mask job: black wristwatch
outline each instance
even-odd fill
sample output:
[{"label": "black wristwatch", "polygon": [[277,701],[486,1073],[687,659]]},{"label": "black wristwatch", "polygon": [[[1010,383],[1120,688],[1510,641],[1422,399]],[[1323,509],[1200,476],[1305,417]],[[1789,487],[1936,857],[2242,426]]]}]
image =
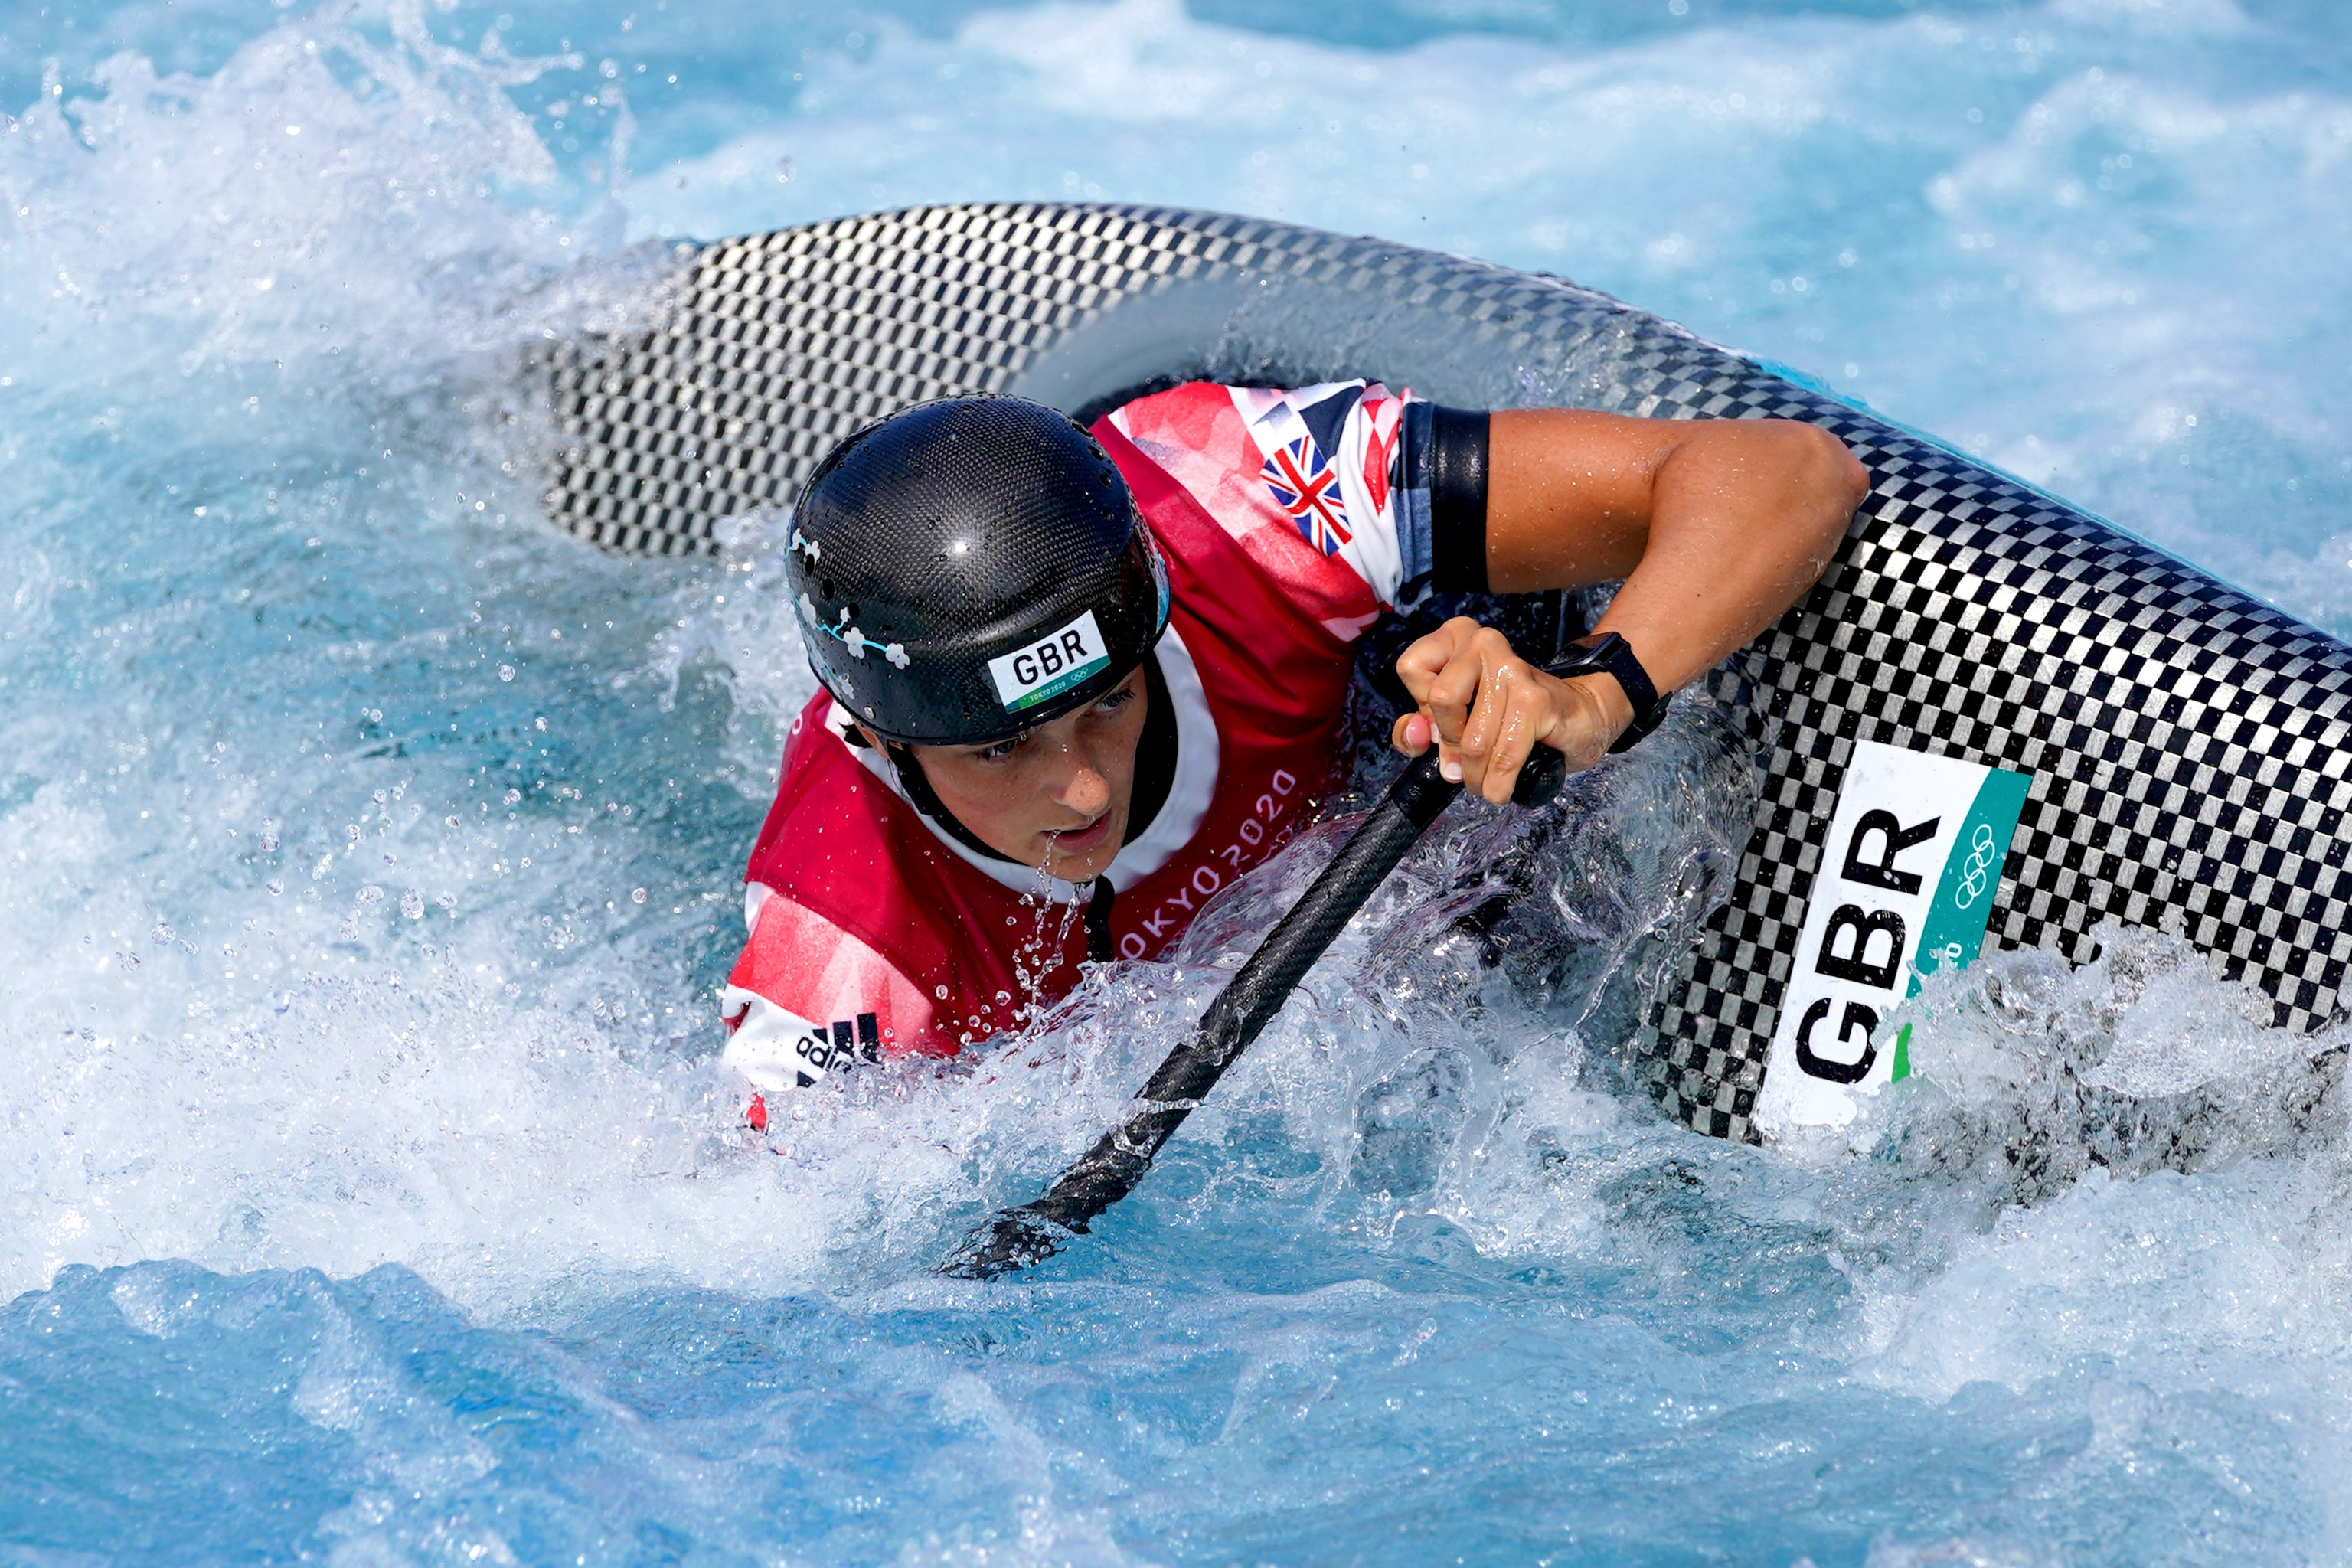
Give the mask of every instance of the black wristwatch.
[{"label": "black wristwatch", "polygon": [[1670,697],[1661,695],[1622,637],[1613,632],[1600,636],[1597,641],[1570,645],[1581,649],[1576,656],[1547,667],[1544,673],[1559,679],[1605,673],[1616,680],[1633,711],[1633,721],[1608,749],[1612,754],[1623,752],[1656,729],[1665,717]]}]

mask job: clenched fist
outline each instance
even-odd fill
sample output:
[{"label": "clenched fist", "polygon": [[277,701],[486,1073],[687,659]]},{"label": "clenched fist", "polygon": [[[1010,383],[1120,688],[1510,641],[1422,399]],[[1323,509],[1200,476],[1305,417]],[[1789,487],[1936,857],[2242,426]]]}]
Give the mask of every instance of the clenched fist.
[{"label": "clenched fist", "polygon": [[1563,752],[1571,772],[1597,763],[1634,716],[1616,680],[1605,674],[1557,680],[1515,652],[1501,634],[1467,617],[1455,617],[1407,648],[1396,664],[1398,675],[1418,707],[1396,720],[1391,741],[1402,752],[1416,756],[1437,742],[1441,773],[1498,805],[1510,799],[1520,769],[1538,743]]}]

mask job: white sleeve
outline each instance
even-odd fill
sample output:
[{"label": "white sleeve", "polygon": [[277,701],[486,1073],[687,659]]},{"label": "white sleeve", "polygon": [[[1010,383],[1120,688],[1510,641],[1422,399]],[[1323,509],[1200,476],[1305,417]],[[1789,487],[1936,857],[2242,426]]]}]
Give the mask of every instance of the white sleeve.
[{"label": "white sleeve", "polygon": [[730,984],[722,994],[722,1014],[734,1025],[721,1060],[756,1089],[769,1093],[814,1087],[828,1074],[838,1050],[846,1055],[851,1047],[835,1046],[828,1030],[802,1018],[756,993]]},{"label": "white sleeve", "polygon": [[1394,395],[1378,382],[1350,381],[1288,390],[1231,387],[1230,394],[1264,461],[1263,476],[1274,498],[1307,541],[1360,577],[1382,605],[1391,606],[1426,569],[1402,515],[1405,508],[1399,486],[1402,417],[1412,394]]}]

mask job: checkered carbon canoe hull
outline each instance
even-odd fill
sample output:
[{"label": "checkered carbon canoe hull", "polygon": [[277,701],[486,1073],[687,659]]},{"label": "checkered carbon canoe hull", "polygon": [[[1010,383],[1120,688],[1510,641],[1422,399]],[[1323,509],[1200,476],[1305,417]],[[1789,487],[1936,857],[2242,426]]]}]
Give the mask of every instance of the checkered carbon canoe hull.
[{"label": "checkered carbon canoe hull", "polygon": [[1189,375],[1294,384],[1369,374],[1460,406],[1572,405],[1659,417],[1795,417],[1839,434],[1870,469],[1874,484],[1830,574],[1801,605],[1712,679],[1721,698],[1749,702],[1766,781],[1734,889],[1666,989],[1645,1043],[1654,1086],[1671,1114],[1702,1132],[1745,1139],[1839,784],[1858,739],[2027,772],[2033,781],[1987,935],[1999,947],[2051,945],[2078,963],[2096,955],[2091,926],[2107,918],[2177,932],[2210,955],[2217,973],[2260,988],[2280,1026],[2308,1031],[2335,1015],[2352,946],[2350,648],[2079,511],[1608,297],[1547,276],[1265,221],[1171,209],[1008,204],[927,208],[834,221],[710,246],[693,256],[657,328],[640,335],[560,345],[542,364],[560,430],[545,510],[576,534],[614,550],[660,554],[709,551],[718,520],[790,499],[825,449],[862,424],[918,399],[979,390],[1019,392],[1082,414]]}]

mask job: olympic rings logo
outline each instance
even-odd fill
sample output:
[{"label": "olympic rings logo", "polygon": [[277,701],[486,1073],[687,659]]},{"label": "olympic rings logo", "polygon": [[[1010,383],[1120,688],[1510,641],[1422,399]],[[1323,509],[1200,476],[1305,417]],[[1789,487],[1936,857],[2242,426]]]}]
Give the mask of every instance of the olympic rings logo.
[{"label": "olympic rings logo", "polygon": [[1966,910],[1986,893],[1992,880],[1992,869],[1997,858],[1996,837],[1989,824],[1979,823],[1972,835],[1969,856],[1955,899],[1957,908]]}]

